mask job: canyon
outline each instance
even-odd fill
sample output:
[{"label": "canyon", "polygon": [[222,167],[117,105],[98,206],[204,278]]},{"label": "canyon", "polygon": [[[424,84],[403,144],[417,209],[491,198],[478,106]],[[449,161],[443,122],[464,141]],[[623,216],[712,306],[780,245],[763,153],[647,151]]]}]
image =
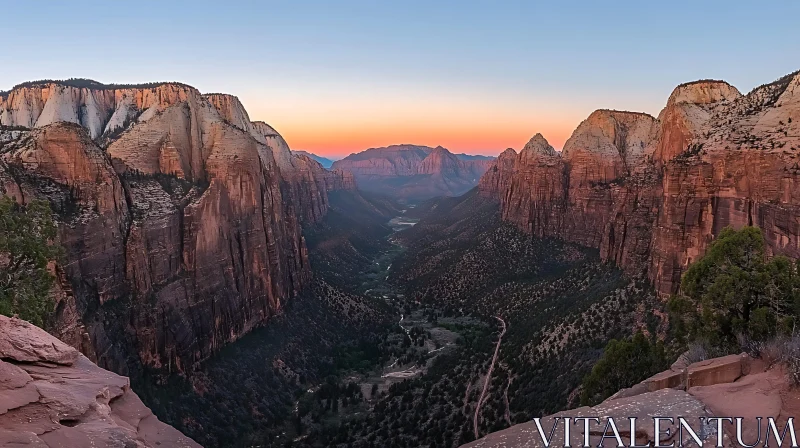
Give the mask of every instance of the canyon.
[{"label": "canyon", "polygon": [[645,275],[662,295],[676,292],[685,267],[700,256],[716,234],[726,226],[756,225],[764,231],[769,255],[783,254],[795,259],[800,257],[800,179],[798,175],[798,152],[800,148],[800,74],[795,72],[744,95],[724,81],[704,80],[680,85],[673,91],[658,118],[641,113],[598,109],[579,125],[558,153],[537,133],[518,154],[512,148],[502,153],[479,182],[481,195],[500,201],[503,219],[538,237],[553,237],[599,249],[602,258],[614,262],[633,275]]},{"label": "canyon", "polygon": [[440,146],[434,148],[423,146],[403,144],[379,148],[371,148],[361,152],[352,154],[333,163],[332,168],[352,173],[357,180],[360,188],[369,191],[388,195],[412,202],[428,199],[439,196],[459,196],[475,186],[492,161],[492,157],[455,154]]},{"label": "canyon", "polygon": [[[310,154],[291,150],[282,136],[266,122],[252,121],[235,95],[206,93],[180,83],[106,85],[87,80],[30,82],[0,94],[0,191],[21,203],[45,198],[54,210],[66,255],[54,265],[56,307],[48,331],[66,344],[53,342],[54,350],[70,359],[36,359],[57,374],[75,367],[106,376],[107,402],[86,405],[114,420],[114,404],[134,402],[137,415],[156,422],[120,375],[128,375],[143,399],[161,419],[207,446],[275,440],[289,433],[297,443],[390,443],[457,446],[506,427],[513,430],[478,441],[475,446],[502,445],[529,428],[511,425],[576,405],[576,389],[609,340],[639,331],[663,337],[668,329],[663,298],[678,290],[682,274],[725,226],[757,225],[764,233],[768,254],[800,258],[800,196],[797,159],[800,145],[800,74],[793,73],[744,95],[724,81],[702,80],[677,86],[659,115],[600,109],[581,123],[559,152],[538,133],[518,152],[508,148],[495,159],[455,154],[441,147],[398,145],[352,154],[326,169]],[[698,404],[689,391],[647,390],[653,378],[616,397],[633,408],[649,396],[703,413],[722,385]],[[121,432],[147,446],[150,441],[121,411]],[[3,354],[0,361],[44,376],[44,367]],[[170,437],[183,437],[173,428],[157,426]],[[667,370],[665,383],[679,376]]]}]

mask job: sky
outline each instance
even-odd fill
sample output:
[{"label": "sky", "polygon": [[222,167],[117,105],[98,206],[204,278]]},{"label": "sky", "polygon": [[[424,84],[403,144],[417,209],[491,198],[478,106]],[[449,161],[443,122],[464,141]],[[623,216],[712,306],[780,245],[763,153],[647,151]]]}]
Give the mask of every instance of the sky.
[{"label": "sky", "polygon": [[576,126],[596,108],[642,111],[656,116],[677,84],[698,79],[724,79],[745,92],[800,68],[800,1],[584,1],[346,1],[215,1],[53,2],[0,0],[4,35],[0,91],[29,80],[81,77],[108,83],[180,81],[206,92],[223,92],[238,95],[253,120],[267,121],[285,137],[291,148],[334,158],[373,147],[404,143],[447,147],[450,151],[494,155],[509,147],[520,149],[531,136],[540,131],[559,150]]}]

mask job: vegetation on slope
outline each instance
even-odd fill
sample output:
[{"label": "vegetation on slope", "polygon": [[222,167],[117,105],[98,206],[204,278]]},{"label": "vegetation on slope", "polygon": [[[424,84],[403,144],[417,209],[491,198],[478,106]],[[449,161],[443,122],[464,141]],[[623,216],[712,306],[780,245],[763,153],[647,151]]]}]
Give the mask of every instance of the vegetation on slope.
[{"label": "vegetation on slope", "polygon": [[130,89],[140,89],[155,88],[167,84],[175,85],[192,88],[184,83],[166,81],[162,82],[154,82],[134,84],[106,84],[93,80],[85,78],[70,78],[65,80],[44,79],[24,82],[16,85],[7,91],[0,91],[0,97],[6,97],[14,90],[29,87],[40,87],[52,84],[78,88],[83,88],[99,90]]},{"label": "vegetation on slope", "polygon": [[591,371],[583,380],[581,395],[581,404],[585,406],[594,406],[619,391],[640,382],[656,373],[665,370],[669,367],[669,361],[662,341],[651,341],[641,333],[638,333],[628,340],[612,340],[607,344],[599,361],[593,366]]},{"label": "vegetation on slope", "polygon": [[56,243],[57,229],[49,204],[45,201],[34,200],[23,206],[8,197],[2,197],[0,201],[0,314],[8,316],[16,315],[39,326],[43,326],[52,315],[54,306],[51,291],[55,278],[47,267],[61,255],[63,249]]},{"label": "vegetation on slope", "polygon": [[[150,372],[133,385],[137,393],[158,416],[207,447],[238,446],[282,446],[295,436],[286,429],[291,427],[294,408],[307,389],[325,381],[327,376],[336,374],[338,370],[359,365],[364,357],[368,358],[379,340],[383,323],[381,314],[356,319],[319,294],[318,287],[324,287],[320,280],[315,280],[314,289],[288,303],[282,315],[276,317],[266,326],[252,332],[224,349],[186,379],[175,375],[164,376],[162,372]],[[348,296],[350,300],[357,301],[358,297]]]},{"label": "vegetation on slope", "polygon": [[[583,404],[594,405],[621,389],[629,387],[660,371],[667,370],[669,361],[691,346],[692,350],[690,358],[703,358],[739,352],[745,350],[754,354],[782,358],[780,354],[763,353],[767,351],[786,351],[797,352],[797,344],[787,344],[787,337],[793,333],[800,308],[800,277],[795,263],[783,256],[767,258],[762,231],[754,227],[745,227],[737,231],[729,227],[722,230],[708,248],[704,255],[691,264],[683,276],[679,293],[671,298],[668,304],[671,328],[663,341],[637,335],[630,340],[613,340],[606,346],[602,357],[584,379],[581,400]],[[800,367],[789,370],[800,372]]]},{"label": "vegetation on slope", "polygon": [[452,447],[475,439],[473,420],[499,331],[494,315],[509,322],[478,418],[479,436],[577,403],[580,382],[601,354],[601,349],[611,338],[624,338],[639,330],[651,334],[664,333],[664,323],[649,317],[645,310],[660,308],[660,302],[644,282],[626,278],[616,268],[600,261],[597,252],[552,240],[539,240],[500,222],[498,205],[472,192],[464,197],[439,199],[422,204],[408,213],[423,217],[418,224],[394,237],[404,245],[404,251],[396,258],[389,278],[408,297],[408,306],[416,307],[432,321],[444,322],[451,318],[471,319],[472,324],[452,326],[461,336],[460,344],[446,355],[439,356],[425,373],[392,387],[373,406],[372,413],[350,418],[322,441],[326,446],[407,446]]},{"label": "vegetation on slope", "polygon": [[702,339],[713,345],[731,347],[736,345],[742,336],[749,340],[764,341],[780,333],[786,333],[792,331],[800,305],[800,281],[795,264],[786,257],[778,256],[767,260],[763,236],[759,228],[745,227],[738,231],[731,228],[724,229],[709,247],[705,254],[688,268],[682,279],[680,294],[670,300],[669,307],[674,316],[675,333],[679,337],[694,340]]},{"label": "vegetation on slope", "polygon": [[236,342],[225,347],[196,371],[182,377],[162,371],[148,371],[134,382],[134,390],[159,417],[207,447],[236,446],[304,446],[303,435],[319,430],[341,411],[360,409],[364,395],[348,382],[339,380],[348,372],[363,370],[387,360],[393,346],[392,335],[385,329],[394,327],[395,320],[387,305],[356,293],[358,273],[369,270],[373,257],[391,245],[384,239],[391,231],[385,224],[394,213],[391,203],[379,198],[367,198],[356,192],[335,192],[331,194],[331,210],[323,222],[305,231],[315,277],[310,287],[299,296],[287,302],[281,314]]},{"label": "vegetation on slope", "polygon": [[[718,344],[734,343],[739,329],[752,339],[767,338],[788,328],[795,311],[796,268],[784,258],[766,259],[760,233],[752,229],[726,230],[685,275],[681,296],[671,301],[672,329],[661,319],[663,304],[643,279],[626,277],[612,265],[601,261],[595,251],[558,241],[537,239],[501,222],[496,204],[472,193],[463,197],[433,200],[409,211],[405,216],[422,218],[416,226],[392,235],[387,219],[399,211],[389,203],[352,193],[333,197],[331,212],[321,224],[305,230],[316,277],[312,290],[288,305],[283,315],[222,352],[188,380],[170,377],[166,387],[141,385],[158,415],[208,446],[237,445],[363,447],[454,447],[508,426],[580,404],[593,404],[668,367],[670,361],[689,340],[717,335]],[[509,327],[500,344],[499,357],[487,379],[499,330],[495,316],[502,317]],[[388,282],[397,294],[384,300],[370,292],[375,284]],[[379,372],[410,372],[389,381]],[[398,325],[392,313],[402,313],[407,326]],[[435,340],[443,333],[454,335],[450,343]],[[485,384],[485,397],[474,421]],[[391,269],[383,267],[390,253]]]}]

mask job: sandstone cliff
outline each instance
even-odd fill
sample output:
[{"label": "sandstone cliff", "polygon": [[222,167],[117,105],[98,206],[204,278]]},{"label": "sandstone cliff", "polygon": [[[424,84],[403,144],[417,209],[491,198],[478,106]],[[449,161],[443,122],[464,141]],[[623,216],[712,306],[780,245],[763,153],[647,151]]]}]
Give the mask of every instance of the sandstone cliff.
[{"label": "sandstone cliff", "polygon": [[311,270],[299,223],[321,219],[327,209],[327,191],[354,188],[352,176],[324,170],[318,163],[303,156],[292,155],[282,137],[265,123],[252,123],[237,98],[227,95],[204,95],[186,85],[170,83],[135,86],[76,86],[67,81],[25,84],[0,98],[1,124],[34,129],[0,132],[0,179],[4,193],[24,202],[33,197],[48,198],[56,211],[67,256],[61,271],[56,335],[96,357],[98,363],[119,372],[137,364],[173,370],[185,370],[281,311],[283,305],[307,284]]},{"label": "sandstone cliff", "polygon": [[800,75],[794,73],[742,96],[735,88],[721,81],[700,81],[677,86],[657,119],[641,113],[600,110],[591,114],[575,131],[560,154],[546,149],[550,146],[538,135],[518,155],[511,150],[504,152],[482,178],[479,185],[482,195],[500,200],[503,218],[536,235],[556,237],[600,249],[601,255],[635,274],[645,272],[662,294],[674,292],[687,265],[701,254],[716,233],[726,226],[757,225],[765,231],[769,253],[800,257],[800,226],[797,221],[800,203],[797,176],[797,159],[800,148]]},{"label": "sandstone cliff", "polygon": [[99,368],[73,348],[66,345],[44,331],[24,321],[0,316],[0,446],[64,447],[113,446],[138,447],[200,447],[195,442],[172,427],[159,421],[132,390],[128,379]]},{"label": "sandstone cliff", "polygon": [[477,181],[486,171],[492,162],[491,158],[480,156],[470,156],[463,154],[453,154],[441,146],[434,148],[412,145],[393,145],[385,148],[371,148],[359,153],[354,154],[333,163],[332,168],[352,173],[361,188],[410,200],[427,199],[436,196],[457,196],[464,193],[476,185]]}]

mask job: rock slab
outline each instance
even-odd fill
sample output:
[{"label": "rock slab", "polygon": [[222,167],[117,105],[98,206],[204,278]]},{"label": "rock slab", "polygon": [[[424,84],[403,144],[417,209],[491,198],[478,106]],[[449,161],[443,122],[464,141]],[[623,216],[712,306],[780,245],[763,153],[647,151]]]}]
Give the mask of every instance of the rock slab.
[{"label": "rock slab", "polygon": [[158,420],[131,389],[128,379],[100,368],[77,351],[30,323],[14,318],[0,316],[0,446],[48,448],[115,447],[178,447],[193,448],[201,446],[170,426]]}]

